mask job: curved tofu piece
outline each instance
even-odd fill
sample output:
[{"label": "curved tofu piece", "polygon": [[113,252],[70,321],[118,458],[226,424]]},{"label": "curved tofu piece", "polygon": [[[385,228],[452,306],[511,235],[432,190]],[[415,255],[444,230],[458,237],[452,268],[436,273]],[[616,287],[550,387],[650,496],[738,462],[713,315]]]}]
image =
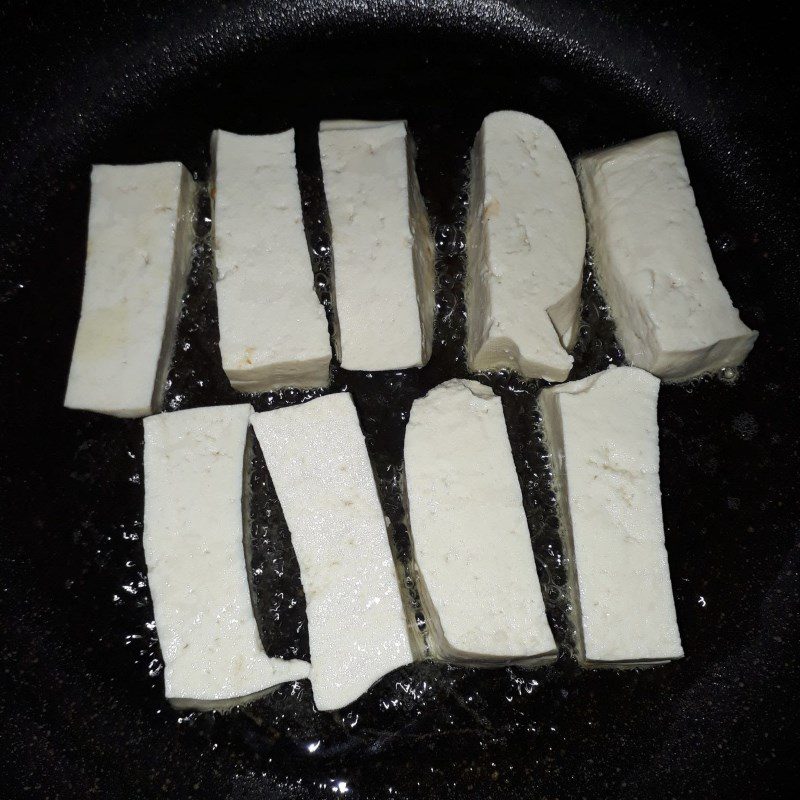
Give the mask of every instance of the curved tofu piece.
[{"label": "curved tofu piece", "polygon": [[692,190],[676,132],[665,132],[578,159],[577,166],[585,203],[596,272],[616,325],[616,333],[629,362],[666,380],[679,381],[741,363],[752,348],[758,333],[745,326],[718,276]]},{"label": "curved tofu piece", "polygon": [[517,111],[502,111],[487,115],[476,138],[472,153],[469,215],[467,231],[467,354],[470,371],[514,370],[525,377],[560,381],[565,380],[572,366],[571,350],[577,333],[586,233],[579,191],[572,167],[556,135],[543,121]]},{"label": "curved tofu piece", "polygon": [[145,482],[144,546],[156,625],[165,665],[165,695],[177,707],[222,708],[256,697],[279,683],[306,678],[310,669],[306,662],[271,658],[264,653],[252,606],[243,544],[242,505],[244,453],[251,407],[247,404],[190,409],[148,417],[144,421],[145,443],[144,460]]},{"label": "curved tofu piece", "polygon": [[341,366],[349,370],[379,371],[425,365],[430,357],[434,322],[434,246],[428,218],[414,167],[415,145],[403,122],[336,121],[321,122],[319,144],[326,199],[331,224],[335,315],[334,338]]},{"label": "curved tofu piece", "polygon": [[565,549],[570,557],[578,633],[579,659],[588,665],[644,665],[664,662],[683,656],[672,594],[661,510],[657,408],[659,380],[646,372],[632,367],[612,368],[582,380],[542,390],[539,404],[552,457],[561,507]]},{"label": "curved tofu piece", "polygon": [[306,603],[314,701],[319,710],[337,709],[353,702],[381,677],[413,660],[408,629],[383,515],[357,414],[349,394],[340,393],[326,396],[295,406],[253,415],[252,422],[291,533],[292,543],[298,558]]},{"label": "curved tofu piece", "polygon": [[216,130],[211,141],[215,254],[217,273],[216,289],[219,313],[220,345],[223,367],[234,389],[245,392],[266,392],[289,386],[305,389],[329,385],[331,350],[325,311],[315,292],[313,274],[304,228],[294,149],[293,129],[273,135],[243,136]]},{"label": "curved tofu piece", "polygon": [[190,266],[193,231],[194,182],[182,164],[174,162],[135,165],[95,165],[92,170],[86,265],[81,312],[64,404],[69,408],[90,410],[122,417],[137,417],[152,413],[159,405],[173,349],[177,317]]},{"label": "curved tofu piece", "polygon": [[432,633],[431,649],[446,661],[484,665],[508,663],[535,663],[556,658],[556,647],[545,614],[519,483],[507,434],[501,400],[487,387],[473,381],[449,380],[413,402],[405,440],[405,468],[410,524],[425,616]]}]

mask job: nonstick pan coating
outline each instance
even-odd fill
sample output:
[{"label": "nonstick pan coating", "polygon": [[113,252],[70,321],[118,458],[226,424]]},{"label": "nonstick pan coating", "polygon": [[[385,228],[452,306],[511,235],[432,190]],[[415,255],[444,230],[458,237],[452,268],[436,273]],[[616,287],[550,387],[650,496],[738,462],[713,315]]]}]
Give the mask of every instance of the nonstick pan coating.
[{"label": "nonstick pan coating", "polygon": [[[797,305],[797,147],[786,119],[797,98],[791,27],[778,9],[691,4],[398,2],[243,3],[17,3],[0,10],[2,129],[0,279],[1,537],[0,797],[48,797],[368,797],[780,797],[797,772]],[[663,388],[660,408],[664,511],[678,616],[687,657],[673,666],[643,671],[580,671],[566,653],[547,669],[476,671],[420,664],[388,680],[340,716],[314,713],[307,688],[299,698],[288,689],[227,715],[178,713],[165,704],[141,550],[141,424],[64,410],[62,404],[81,291],[91,163],[180,159],[202,178],[208,171],[207,137],[215,126],[251,133],[298,127],[309,218],[315,216],[314,124],[323,117],[408,118],[419,141],[422,187],[439,228],[439,342],[431,367],[401,376],[336,375],[336,387],[353,390],[378,468],[388,515],[398,521],[396,471],[402,440],[402,416],[412,399],[443,378],[461,373],[458,227],[468,146],[485,112],[514,107],[542,117],[557,131],[570,155],[672,127],[679,131],[719,271],[744,319],[762,333],[738,381]],[[200,249],[167,402],[173,408],[232,399],[213,353],[213,292]],[[542,578],[558,586],[558,555],[551,511],[546,506],[531,397],[513,378],[496,381],[514,439]],[[580,369],[596,368],[619,356],[588,282],[587,312],[603,351],[582,351]],[[257,557],[267,566],[277,557],[265,533]],[[258,399],[262,408],[298,399],[291,395]],[[292,614],[281,605],[260,611],[267,630],[273,613]],[[565,640],[557,599],[547,609]],[[325,295],[324,253],[319,253],[319,290]],[[270,487],[258,462],[253,481]],[[285,580],[297,579],[287,556]]]}]

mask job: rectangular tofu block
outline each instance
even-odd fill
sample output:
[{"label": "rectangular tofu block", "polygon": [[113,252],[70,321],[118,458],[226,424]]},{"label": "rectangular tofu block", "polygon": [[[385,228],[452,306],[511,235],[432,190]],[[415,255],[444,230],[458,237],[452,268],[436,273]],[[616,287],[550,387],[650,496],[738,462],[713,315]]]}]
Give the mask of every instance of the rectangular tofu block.
[{"label": "rectangular tofu block", "polygon": [[545,614],[520,487],[507,434],[501,400],[487,387],[474,381],[449,380],[413,403],[405,439],[405,468],[410,526],[418,574],[418,585],[429,631],[429,644],[433,653],[444,660],[478,665],[529,664],[555,659],[556,647]]},{"label": "rectangular tofu block", "polygon": [[355,700],[383,675],[412,661],[409,633],[387,531],[358,417],[350,395],[341,393],[325,396],[300,405],[254,414],[252,422],[288,525],[299,565],[306,603],[314,701],[319,710],[339,709]]},{"label": "rectangular tofu block", "polygon": [[324,309],[314,290],[314,279],[304,227],[294,148],[294,130],[271,135],[243,136],[218,130],[211,136],[213,220],[217,278],[216,282],[222,363],[233,388],[250,393],[276,390],[288,386],[303,388],[328,386],[331,355],[330,339]]},{"label": "rectangular tofu block", "polygon": [[664,535],[661,506],[657,409],[659,379],[635,367],[612,368],[584,379],[541,391],[540,407],[558,489],[565,548],[570,560],[573,605],[577,614],[578,658],[587,665],[648,665],[682,657],[683,652],[676,620]]},{"label": "rectangular tofu block", "polygon": [[434,322],[434,246],[427,213],[421,196],[414,163],[415,145],[403,122],[339,121],[321,122],[319,143],[326,199],[331,224],[335,313],[335,344],[342,367],[349,370],[380,371],[425,365],[430,357]]},{"label": "rectangular tofu block", "polygon": [[668,381],[679,381],[740,364],[751,350],[758,333],[744,325],[717,273],[681,151],[677,133],[666,132],[578,158],[577,167],[589,225],[590,242],[597,277],[615,323],[616,333],[628,361]]},{"label": "rectangular tofu block", "polygon": [[193,179],[180,163],[167,162],[138,165],[95,165],[92,170],[86,265],[81,313],[73,354],[65,400],[65,407],[95,411],[121,417],[136,417],[150,414],[159,407],[173,349],[178,313],[191,261],[195,191]]},{"label": "rectangular tofu block", "polygon": [[468,367],[474,372],[510,369],[527,378],[544,378],[551,381],[565,380],[572,366],[571,350],[577,334],[586,234],[579,190],[573,169],[556,135],[543,121],[517,111],[501,111],[487,115],[476,138],[472,153],[469,213],[467,231],[467,275],[466,286]]},{"label": "rectangular tofu block", "polygon": [[145,447],[144,454],[145,491],[144,546],[157,632],[165,665],[165,692],[173,704],[180,707],[223,708],[259,695],[279,683],[307,678],[310,666],[302,661],[271,658],[264,653],[253,610],[243,542],[243,466],[251,406],[245,404],[191,409],[152,416],[144,420]]}]

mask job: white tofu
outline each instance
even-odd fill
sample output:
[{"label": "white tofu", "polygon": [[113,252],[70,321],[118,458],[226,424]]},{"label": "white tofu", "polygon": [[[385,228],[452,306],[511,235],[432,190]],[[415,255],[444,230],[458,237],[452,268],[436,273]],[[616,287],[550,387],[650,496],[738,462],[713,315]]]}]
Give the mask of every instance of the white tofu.
[{"label": "white tofu", "polygon": [[666,380],[677,381],[740,364],[751,350],[758,333],[744,325],[717,273],[688,176],[677,133],[665,132],[578,159],[577,166],[587,214],[596,275],[616,325],[616,334],[629,362]]},{"label": "white tofu", "polygon": [[467,278],[466,283],[468,367],[473,371],[513,370],[528,378],[544,378],[551,381],[565,380],[572,366],[571,350],[577,334],[586,234],[579,190],[572,167],[556,135],[544,122],[519,111],[499,111],[486,116],[472,150],[469,216],[467,230]]},{"label": "white tofu", "polygon": [[287,386],[311,388],[329,385],[331,349],[325,312],[314,291],[314,278],[304,228],[294,149],[294,130],[271,135],[243,136],[216,130],[212,137],[213,216],[221,354],[223,367],[234,389],[247,393],[270,391]]},{"label": "white tofu", "polygon": [[425,365],[430,357],[434,322],[434,246],[428,216],[420,192],[414,164],[415,145],[403,122],[332,121],[320,123],[319,143],[326,198],[332,231],[333,287],[335,306],[334,341],[341,366],[349,370],[380,371]]},{"label": "white tofu", "polygon": [[193,232],[194,182],[185,168],[177,162],[122,166],[96,165],[92,170],[86,265],[81,312],[64,404],[69,408],[90,410],[122,417],[135,417],[150,414],[159,407],[173,349],[177,317],[190,266]]},{"label": "white tofu", "polygon": [[164,660],[166,696],[178,707],[223,708],[255,697],[279,683],[307,678],[310,666],[302,661],[271,658],[264,653],[253,611],[243,544],[243,517],[242,500],[244,455],[251,407],[245,404],[191,409],[148,417],[144,421],[145,442],[144,459],[145,485],[144,546],[157,631]]},{"label": "white tofu", "polygon": [[418,574],[418,585],[429,630],[431,651],[445,660],[483,665],[503,663],[534,663],[555,658],[556,648],[546,617],[516,470],[507,434],[501,401],[489,388],[473,381],[449,380],[413,403],[405,439],[405,469],[409,517]]},{"label": "white tofu", "polygon": [[582,380],[542,390],[540,406],[558,488],[565,548],[570,560],[573,604],[577,613],[578,658],[588,665],[641,665],[664,662],[683,656],[672,594],[661,509],[657,407],[659,380],[646,372],[632,367],[612,368]]},{"label": "white tofu", "polygon": [[337,393],[299,405],[253,415],[252,422],[291,533],[291,541],[297,554],[305,596],[311,663],[311,679],[315,704],[319,710],[339,709],[357,699],[379,678],[412,660],[409,632],[383,515],[357,414],[349,394]]}]

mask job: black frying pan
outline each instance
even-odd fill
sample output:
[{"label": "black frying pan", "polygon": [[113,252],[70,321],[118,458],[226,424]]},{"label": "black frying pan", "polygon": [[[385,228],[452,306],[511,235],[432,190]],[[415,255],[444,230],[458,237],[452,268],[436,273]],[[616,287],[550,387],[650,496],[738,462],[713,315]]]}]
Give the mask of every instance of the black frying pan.
[{"label": "black frying pan", "polygon": [[[1,12],[0,255],[1,544],[0,797],[332,797],[345,790],[356,797],[779,797],[797,773],[797,329],[797,146],[786,117],[798,98],[789,17],[770,5],[609,3],[398,2],[152,3],[5,3]],[[557,664],[546,669],[477,671],[424,663],[393,674],[341,715],[314,713],[308,688],[295,698],[288,689],[228,714],[180,714],[165,703],[141,549],[141,424],[61,408],[80,299],[91,162],[181,159],[202,178],[208,167],[207,142],[213,127],[262,133],[296,125],[311,244],[321,253],[314,125],[322,117],[408,118],[419,144],[422,187],[439,232],[439,341],[430,367],[398,376],[335,375],[335,387],[353,390],[400,551],[406,543],[396,489],[404,412],[414,398],[445,377],[463,374],[460,240],[466,153],[484,113],[506,107],[529,111],[553,125],[570,155],[671,127],[678,129],[719,270],[746,322],[762,332],[738,382],[663,388],[660,405],[663,499],[678,617],[687,657],[678,664],[644,671],[581,671],[569,657],[558,546],[530,389],[505,375],[492,382],[503,397],[552,622],[566,648]],[[167,395],[168,408],[234,400],[214,353],[215,312],[207,250],[199,249]],[[254,513],[255,558],[269,603],[258,612],[274,653],[305,652],[302,612],[279,600],[298,578],[262,464],[256,457],[254,481],[268,487]],[[579,345],[577,375],[620,358],[589,279],[584,314],[591,335]],[[297,392],[257,399],[259,409],[298,400]],[[320,254],[317,284],[325,297],[326,262]]]}]

